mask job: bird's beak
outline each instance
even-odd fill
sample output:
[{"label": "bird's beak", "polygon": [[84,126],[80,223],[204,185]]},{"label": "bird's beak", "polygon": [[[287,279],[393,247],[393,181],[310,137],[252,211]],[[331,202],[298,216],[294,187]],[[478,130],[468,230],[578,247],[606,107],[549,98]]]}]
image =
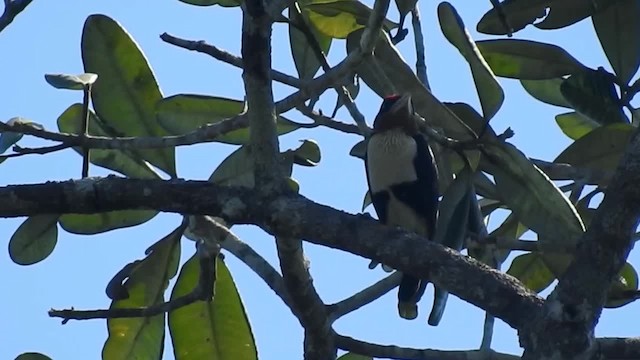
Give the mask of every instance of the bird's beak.
[{"label": "bird's beak", "polygon": [[390,112],[396,114],[408,116],[413,116],[414,112],[413,106],[410,94],[403,94],[401,98],[396,101],[392,108]]}]

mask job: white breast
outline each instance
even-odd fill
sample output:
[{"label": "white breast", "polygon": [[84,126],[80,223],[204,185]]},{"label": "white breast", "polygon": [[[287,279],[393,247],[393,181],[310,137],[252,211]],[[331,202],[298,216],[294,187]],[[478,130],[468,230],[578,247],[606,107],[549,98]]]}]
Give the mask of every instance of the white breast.
[{"label": "white breast", "polygon": [[383,133],[377,134],[371,137],[368,144],[367,155],[367,159],[368,175],[371,189],[370,190],[375,193],[386,189],[395,184],[417,180],[417,176],[415,170],[413,162],[417,152],[417,145],[414,139],[407,135],[401,130],[390,130]]}]

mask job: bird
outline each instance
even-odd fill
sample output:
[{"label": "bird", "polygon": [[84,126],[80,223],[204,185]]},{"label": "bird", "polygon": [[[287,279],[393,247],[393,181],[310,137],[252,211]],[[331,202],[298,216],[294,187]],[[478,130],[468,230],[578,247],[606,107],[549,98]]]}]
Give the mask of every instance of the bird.
[{"label": "bird", "polygon": [[[368,141],[365,162],[367,181],[372,202],[380,222],[386,225],[399,227],[414,232],[431,240],[434,237],[438,211],[438,172],[432,151],[426,139],[419,131],[418,120],[414,110],[410,94],[388,96],[384,98],[379,111],[373,123],[373,129]],[[398,290],[398,313],[401,318],[412,320],[418,317],[418,303],[425,291],[428,281],[403,273]],[[436,326],[439,322],[445,306],[440,293],[436,288],[436,296],[428,324]]]}]

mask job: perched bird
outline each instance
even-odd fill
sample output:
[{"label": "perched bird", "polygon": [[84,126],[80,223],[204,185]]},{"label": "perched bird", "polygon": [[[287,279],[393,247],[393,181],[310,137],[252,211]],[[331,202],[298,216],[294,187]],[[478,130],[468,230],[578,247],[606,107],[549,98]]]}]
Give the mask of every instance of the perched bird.
[{"label": "perched bird", "polygon": [[[432,152],[425,138],[420,134],[410,95],[384,97],[384,99],[373,125],[373,132],[368,142],[365,162],[368,184],[373,205],[380,221],[387,225],[400,227],[417,233],[430,239],[434,237],[438,206],[438,175]],[[428,281],[404,274],[398,289],[398,312],[403,319],[415,319],[418,314],[417,304],[424,293]],[[437,325],[444,309],[444,303],[438,305],[434,300],[434,307],[428,323],[432,325]]]}]

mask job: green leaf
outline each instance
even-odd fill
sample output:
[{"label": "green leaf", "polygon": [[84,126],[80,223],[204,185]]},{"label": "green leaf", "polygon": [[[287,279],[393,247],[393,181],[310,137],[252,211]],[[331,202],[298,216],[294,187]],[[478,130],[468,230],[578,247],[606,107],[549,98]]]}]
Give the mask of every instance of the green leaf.
[{"label": "green leaf", "polygon": [[[221,185],[232,186],[241,186],[251,188],[255,185],[253,173],[253,160],[247,147],[242,146],[232,153],[217,167],[208,180]],[[293,150],[280,154],[280,166],[284,166],[284,172],[290,176],[292,172],[294,154]]]},{"label": "green leaf", "polygon": [[[156,103],[162,99],[162,94],[147,60],[138,45],[118,23],[105,15],[90,15],[85,22],[81,41],[82,55],[85,71],[98,74],[99,79],[92,88],[92,98],[95,111],[104,122],[124,136],[161,136],[168,135],[156,121],[155,110]],[[176,177],[174,148],[140,150],[140,152],[147,161],[161,169],[171,176]]]},{"label": "green leaf", "polygon": [[224,7],[236,7],[240,6],[240,1],[238,0],[178,0],[180,1],[187,4],[198,6],[209,6],[218,5]]},{"label": "green leaf", "polygon": [[475,196],[475,192],[470,193],[472,176],[470,169],[466,166],[457,176],[455,180],[451,183],[444,193],[441,201],[439,205],[439,213],[434,237],[434,241],[459,251],[461,250],[467,235],[467,227],[460,224],[467,224],[468,220],[470,205],[470,196]]},{"label": "green leaf", "polygon": [[296,164],[303,166],[316,166],[320,162],[321,158],[321,153],[320,148],[317,143],[313,140],[303,140],[302,145],[293,151],[294,157],[293,159]]},{"label": "green leaf", "polygon": [[337,360],[373,360],[373,357],[361,355],[350,352],[339,357]]},{"label": "green leaf", "polygon": [[[312,46],[303,32],[297,29],[294,25],[290,24],[289,29],[290,46],[295,66],[300,79],[305,80],[312,79],[321,65],[321,63]],[[303,12],[299,13],[297,8],[292,8],[298,4],[303,6],[312,2],[308,0],[300,0],[297,4],[293,3],[289,9],[289,18],[292,23],[301,24],[306,24],[316,40],[323,53],[327,55],[331,46],[332,38],[319,31],[315,25],[309,18],[309,12]]]},{"label": "green leaf", "polygon": [[[179,227],[153,246],[147,257],[138,264],[136,268],[132,271],[124,285],[129,295],[127,299],[113,301],[109,310],[146,307],[164,302],[164,293],[168,285],[169,280],[174,277],[177,272],[180,256],[180,240],[184,228]],[[102,358],[111,360],[126,359],[160,359],[162,355],[165,332],[165,318],[164,313],[152,317],[134,318],[117,318],[107,320],[109,336],[102,350]]]},{"label": "green leaf", "polygon": [[551,78],[553,79],[539,80],[520,80],[521,84],[528,93],[535,98],[545,103],[562,107],[571,108],[571,106],[564,97],[561,92],[560,87],[564,80],[563,78]]},{"label": "green leaf", "polygon": [[555,118],[558,125],[565,135],[574,140],[576,140],[587,134],[593,130],[601,126],[600,124],[576,112],[570,112],[557,115]]},{"label": "green leaf", "polygon": [[626,85],[636,73],[640,64],[640,43],[638,39],[640,32],[640,2],[633,0],[620,0],[615,2],[609,1],[612,5],[603,10],[598,12],[592,16],[592,22],[600,42],[610,64],[620,80]]},{"label": "green leaf", "polygon": [[540,239],[545,238],[550,241],[574,244],[584,231],[584,226],[575,208],[549,178],[539,169],[530,162],[525,155],[514,146],[508,143],[501,143],[495,142],[485,147],[488,160],[494,167],[489,171],[493,174],[501,201],[511,209],[521,223],[538,234]]},{"label": "green leaf", "polygon": [[[626,148],[634,129],[633,126],[626,124],[615,124],[597,128],[577,140],[565,149],[554,161],[556,163],[565,163],[573,165],[580,168],[596,171],[614,172]],[[608,178],[604,181],[608,184]]]},{"label": "green leaf", "polygon": [[585,69],[584,71],[575,74],[564,80],[560,87],[561,92],[566,100],[577,111],[583,115],[601,124],[624,123],[630,122],[623,111],[621,103],[615,88],[612,76],[601,67],[597,70]]},{"label": "green leaf", "polygon": [[45,74],[45,80],[51,85],[56,88],[60,89],[79,90],[83,90],[87,85],[94,84],[98,77],[98,74],[88,73],[76,75],[64,74]]},{"label": "green leaf", "polygon": [[363,202],[361,211],[364,211],[368,206],[372,204],[372,200],[370,191],[368,189],[363,199]]},{"label": "green leaf", "polygon": [[64,214],[60,216],[59,223],[64,230],[70,233],[85,235],[91,235],[106,232],[113,230],[118,229],[136,226],[144,223],[150,220],[156,216],[158,212],[154,210],[120,210],[118,211],[112,211],[93,214]]},{"label": "green leaf", "polygon": [[[526,1],[516,0],[506,0],[501,2],[502,10],[508,19],[509,25],[513,28],[513,32],[516,32],[535,22],[539,18],[543,18],[546,14],[546,10],[550,0],[530,0]],[[504,25],[498,10],[494,6],[488,12],[484,14],[477,25],[477,31],[482,33],[494,35],[506,35],[510,32]]]},{"label": "green leaf", "polygon": [[[215,360],[258,359],[254,337],[240,297],[230,272],[223,261],[216,261],[216,275],[214,296],[212,302],[198,301],[170,312],[168,320],[175,358],[181,360],[211,359]],[[199,271],[198,256],[194,255],[183,265],[171,295],[172,300],[189,293],[198,285]]]},{"label": "green leaf", "polygon": [[550,5],[548,14],[543,21],[533,24],[536,28],[548,30],[559,29],[576,23],[606,8],[617,0],[573,0],[571,1],[553,1],[548,5]]},{"label": "green leaf", "polygon": [[367,148],[367,140],[361,140],[353,146],[349,153],[350,156],[356,157],[362,159],[364,159],[366,154]]},{"label": "green leaf", "polygon": [[47,356],[40,353],[30,352],[26,353],[24,353],[15,358],[15,360],[51,360],[51,358]]},{"label": "green leaf", "polygon": [[505,39],[491,40],[477,41],[476,44],[486,61],[497,76],[520,79],[536,80],[549,79],[576,73],[583,70],[584,66],[563,49],[555,45],[527,40]]},{"label": "green leaf", "polygon": [[[204,125],[216,123],[228,118],[238,115],[244,111],[245,107],[242,101],[219,97],[185,94],[178,94],[161,100],[157,103],[156,112],[158,122],[170,135],[182,135],[195,130]],[[249,127],[232,131],[216,138],[216,141],[231,144],[246,144],[249,140]],[[277,133],[281,135],[298,129],[300,127],[283,117],[278,117]]]},{"label": "green leaf", "polygon": [[551,270],[546,265],[542,257],[537,253],[528,253],[517,256],[513,261],[510,267],[507,271],[507,274],[514,276],[530,289],[538,293],[544,290],[554,281],[555,277]]},{"label": "green leaf", "polygon": [[[406,93],[411,94],[415,111],[430,121],[430,125],[441,128],[445,131],[447,136],[462,140],[475,138],[473,131],[457,117],[454,113],[427,90],[401,56],[396,47],[392,45],[387,34],[381,32],[376,45],[374,55],[366,57],[356,68],[356,72],[369,87],[381,97],[385,97],[397,93]],[[362,30],[358,30],[347,37],[347,53],[357,50],[359,46]]]},{"label": "green leaf", "polygon": [[452,5],[446,2],[441,2],[438,7],[438,16],[441,28],[443,33],[449,42],[457,48],[470,65],[476,88],[480,101],[485,119],[488,120],[494,116],[501,106],[504,100],[504,93],[491,70],[466,29],[462,20]]},{"label": "green leaf", "polygon": [[495,138],[496,134],[492,127],[487,122],[472,106],[466,103],[459,102],[455,103],[444,102],[444,105],[450,109],[459,119],[475,133],[480,135],[484,129],[486,137],[488,133],[489,138]]},{"label": "green leaf", "polygon": [[16,264],[23,265],[31,265],[41,261],[48,257],[53,251],[56,245],[58,233],[57,224],[59,215],[55,214],[49,215],[38,215],[27,218],[18,228],[12,236],[9,242],[9,254],[11,258]]},{"label": "green leaf", "polygon": [[605,308],[617,308],[637,300],[636,296],[630,298],[625,296],[625,292],[636,292],[638,289],[638,275],[632,264],[627,262],[622,268],[608,293],[608,299],[605,304]]},{"label": "green leaf", "polygon": [[[317,1],[304,5],[303,9],[308,15],[310,20],[320,32],[330,37],[343,39],[356,30],[364,28],[367,23],[371,9],[359,1],[351,0],[338,0],[336,1]],[[383,29],[389,31],[398,25],[386,19],[383,21]]]},{"label": "green leaf", "polygon": [[[120,150],[112,150],[92,149],[90,152],[90,162],[96,165],[115,171],[132,178],[155,179],[161,178],[150,165],[141,158],[142,155],[137,151],[133,150],[122,151]],[[78,103],[72,105],[68,108],[58,117],[57,122],[59,131],[64,133],[79,134],[84,132],[82,125],[83,120],[82,105]],[[90,110],[89,117],[89,135],[109,137],[117,136],[112,129],[108,126],[94,113]],[[74,148],[75,151],[81,154],[81,149]]]}]

